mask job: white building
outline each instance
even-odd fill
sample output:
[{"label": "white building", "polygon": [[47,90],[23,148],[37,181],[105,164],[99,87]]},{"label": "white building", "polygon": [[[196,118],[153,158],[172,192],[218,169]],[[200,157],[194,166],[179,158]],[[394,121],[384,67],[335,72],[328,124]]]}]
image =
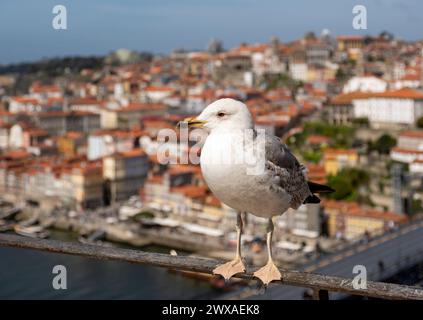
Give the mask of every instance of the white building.
[{"label": "white building", "polygon": [[302,81],[307,81],[308,77],[308,67],[306,63],[305,62],[303,63],[291,63],[290,66],[290,73],[291,77],[295,80]]},{"label": "white building", "polygon": [[297,210],[290,209],[283,215],[277,220],[277,226],[282,229],[296,235],[308,238],[316,238],[320,235],[321,231],[321,224],[320,205],[316,204],[311,204],[309,205],[304,205],[300,206]]},{"label": "white building", "polygon": [[158,86],[150,86],[143,89],[140,94],[141,96],[141,101],[146,102],[161,102],[173,94],[175,90],[174,89],[170,87]]},{"label": "white building", "polygon": [[401,78],[402,79],[397,80],[392,84],[393,88],[398,90],[404,88],[412,88],[416,89],[420,87],[420,74],[408,74]]},{"label": "white building", "polygon": [[18,96],[16,97],[11,97],[9,100],[9,110],[11,113],[30,112],[37,112],[41,111],[41,107],[38,99],[36,98],[29,97],[23,96]]},{"label": "white building", "polygon": [[[391,150],[391,158],[396,161],[407,163],[411,164],[417,161],[423,161],[423,131],[415,130],[410,130],[402,132],[399,136],[397,146]],[[415,168],[421,166],[421,163],[416,163]]]},{"label": "white building", "polygon": [[87,156],[89,160],[94,160],[99,159],[112,154],[116,152],[126,152],[132,150],[134,146],[134,139],[133,135],[129,132],[123,131],[104,131],[89,135],[88,139],[88,143]]},{"label": "white building", "polygon": [[75,111],[85,111],[100,114],[101,111],[100,106],[100,101],[94,98],[75,98],[77,99],[73,99],[70,103],[70,110]]},{"label": "white building", "polygon": [[366,95],[361,95],[354,99],[353,100],[353,110],[355,118],[367,118],[372,125],[377,127],[380,124],[389,124],[414,125],[417,119],[423,115],[423,93],[409,88],[404,88],[404,89],[393,91],[387,91],[379,93],[370,93]]},{"label": "white building", "polygon": [[119,201],[129,198],[130,196],[138,194],[140,187],[143,185],[148,173],[149,167],[149,157],[140,149],[135,149],[125,152],[118,152],[103,158],[103,176],[107,183],[108,187],[106,188],[112,202]]},{"label": "white building", "polygon": [[360,91],[361,92],[384,92],[387,88],[387,82],[381,79],[374,76],[364,76],[360,77],[356,76],[358,77],[353,77],[345,84],[343,89],[343,93],[348,93]]},{"label": "white building", "polygon": [[9,147],[14,148],[20,148],[24,146],[24,140],[23,129],[21,125],[19,124],[15,124],[10,128],[9,137]]},{"label": "white building", "polygon": [[29,94],[31,98],[35,98],[35,99],[44,101],[50,98],[61,98],[62,96],[62,91],[60,87],[56,85],[43,85],[37,82],[37,83],[32,84],[30,88],[29,89]]},{"label": "white building", "polygon": [[411,173],[418,173],[422,174],[423,172],[423,160],[416,160],[409,164],[409,169]]},{"label": "white building", "polygon": [[9,146],[9,138],[10,130],[12,125],[4,123],[3,123],[1,124],[0,125],[0,149],[7,149]]}]

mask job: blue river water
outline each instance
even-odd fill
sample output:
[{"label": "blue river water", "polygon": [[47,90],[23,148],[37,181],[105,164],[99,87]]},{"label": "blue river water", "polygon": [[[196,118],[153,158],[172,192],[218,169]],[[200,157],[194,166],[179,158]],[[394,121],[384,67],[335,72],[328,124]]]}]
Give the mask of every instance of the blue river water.
[{"label": "blue river water", "polygon": [[[0,248],[0,299],[184,299],[207,298],[216,293],[207,282],[189,278],[173,273],[169,273],[166,269],[115,261],[98,260],[75,256],[43,252],[33,250],[12,248]],[[62,265],[66,267],[67,275],[67,290],[54,290],[52,283],[55,276],[52,272],[55,265]],[[71,240],[71,235],[60,232],[52,232],[53,238]],[[155,251],[168,252],[168,250],[160,247],[148,247],[148,251]]]}]

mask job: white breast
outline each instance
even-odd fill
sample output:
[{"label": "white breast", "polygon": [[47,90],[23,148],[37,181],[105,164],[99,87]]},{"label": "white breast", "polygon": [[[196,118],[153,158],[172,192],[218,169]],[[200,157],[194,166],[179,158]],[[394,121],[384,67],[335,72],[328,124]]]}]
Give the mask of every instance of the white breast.
[{"label": "white breast", "polygon": [[242,158],[244,150],[242,142],[242,136],[228,133],[224,135],[212,133],[208,136],[201,153],[201,167],[204,178],[209,187],[216,197],[219,198],[222,202],[236,210],[248,212],[261,217],[270,217],[275,215],[279,215],[286,211],[289,207],[291,196],[281,191],[277,192],[270,190],[271,178],[266,171],[261,174],[252,174],[248,170],[248,166]]}]

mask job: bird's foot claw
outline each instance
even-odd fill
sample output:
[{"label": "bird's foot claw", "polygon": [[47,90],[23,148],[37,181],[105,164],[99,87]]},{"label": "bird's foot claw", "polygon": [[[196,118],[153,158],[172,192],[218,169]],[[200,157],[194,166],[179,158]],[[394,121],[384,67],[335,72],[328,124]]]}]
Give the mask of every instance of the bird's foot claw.
[{"label": "bird's foot claw", "polygon": [[234,260],[226,263],[217,267],[213,270],[213,274],[219,275],[223,276],[225,280],[229,280],[233,275],[240,273],[244,273],[246,269],[241,259],[236,259]]},{"label": "bird's foot claw", "polygon": [[282,279],[282,276],[279,270],[273,261],[269,261],[266,265],[254,273],[254,276],[261,280],[264,285],[266,286],[272,281],[277,281]]}]

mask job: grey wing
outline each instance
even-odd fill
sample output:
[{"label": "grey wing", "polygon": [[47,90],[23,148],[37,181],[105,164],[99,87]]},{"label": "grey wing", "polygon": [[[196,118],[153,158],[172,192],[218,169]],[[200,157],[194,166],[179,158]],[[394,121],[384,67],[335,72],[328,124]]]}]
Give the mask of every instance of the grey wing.
[{"label": "grey wing", "polygon": [[300,164],[294,155],[290,151],[287,146],[282,143],[280,139],[274,136],[266,136],[266,168],[276,179],[278,186],[282,188],[292,196],[291,205],[292,208],[298,208],[311,193],[307,183],[307,180],[304,166]]},{"label": "grey wing", "polygon": [[282,168],[285,168],[289,170],[305,170],[305,167],[299,163],[295,156],[294,156],[286,145],[282,143],[278,137],[268,135],[270,136],[266,136],[266,160],[273,162],[276,165]]}]

